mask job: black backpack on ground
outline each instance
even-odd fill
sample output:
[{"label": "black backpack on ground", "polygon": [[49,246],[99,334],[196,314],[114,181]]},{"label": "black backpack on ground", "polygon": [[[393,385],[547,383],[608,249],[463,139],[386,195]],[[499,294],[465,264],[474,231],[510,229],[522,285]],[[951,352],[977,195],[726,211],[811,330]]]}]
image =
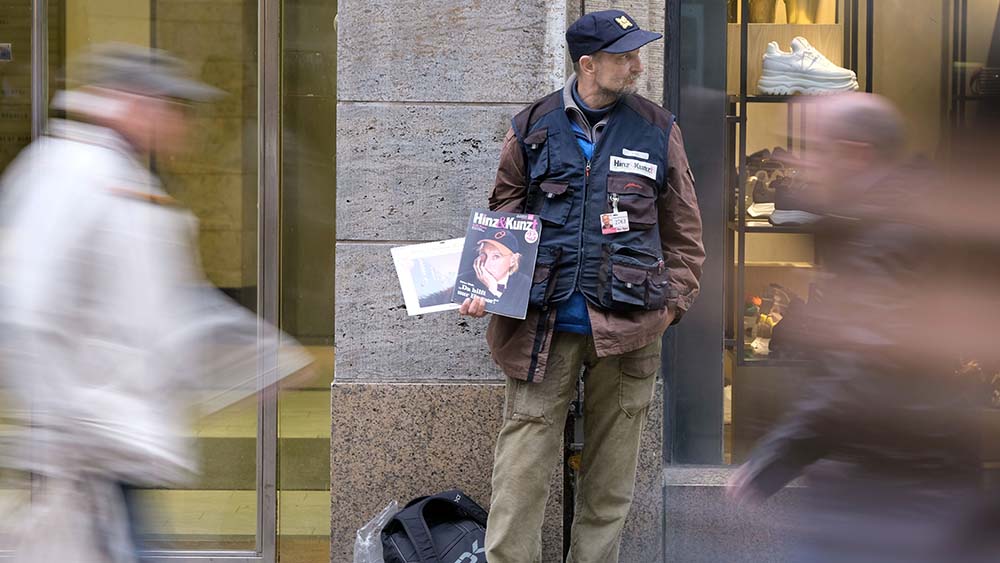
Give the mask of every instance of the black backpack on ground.
[{"label": "black backpack on ground", "polygon": [[384,563],[485,563],[485,528],[487,520],[487,512],[458,489],[414,499],[392,517],[381,533]]}]

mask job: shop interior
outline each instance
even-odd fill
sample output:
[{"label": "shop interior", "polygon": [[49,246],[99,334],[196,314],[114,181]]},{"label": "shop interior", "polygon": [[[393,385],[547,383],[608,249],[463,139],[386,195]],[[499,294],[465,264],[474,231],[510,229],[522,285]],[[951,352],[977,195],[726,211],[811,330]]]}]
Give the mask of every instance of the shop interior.
[{"label": "shop interior", "polygon": [[[728,224],[724,425],[724,463],[740,463],[758,440],[791,406],[814,367],[799,350],[781,343],[782,323],[794,318],[811,298],[823,273],[823,260],[810,229],[810,216],[795,207],[795,191],[807,188],[807,181],[795,167],[796,159],[808,153],[810,99],[843,90],[870,91],[890,99],[907,120],[907,158],[934,164],[949,155],[952,137],[974,118],[976,104],[998,95],[997,78],[1000,63],[1000,4],[997,0],[944,0],[938,1],[874,0],[730,0],[727,62],[730,124],[728,150],[729,219]],[[803,50],[822,56],[835,68],[806,87],[793,91],[769,74],[767,56],[792,56]]]}]

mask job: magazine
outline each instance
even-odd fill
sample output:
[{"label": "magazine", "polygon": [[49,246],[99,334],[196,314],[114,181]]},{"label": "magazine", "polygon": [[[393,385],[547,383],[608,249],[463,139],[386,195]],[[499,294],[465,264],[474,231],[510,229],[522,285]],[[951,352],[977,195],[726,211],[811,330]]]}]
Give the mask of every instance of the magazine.
[{"label": "magazine", "polygon": [[536,215],[495,212],[484,210],[473,210],[470,216],[452,301],[461,304],[466,298],[484,297],[487,312],[520,319],[525,319],[541,231],[541,223]]},{"label": "magazine", "polygon": [[446,240],[391,248],[395,267],[402,291],[407,312],[411,316],[459,308],[451,299],[463,246],[463,238]]}]

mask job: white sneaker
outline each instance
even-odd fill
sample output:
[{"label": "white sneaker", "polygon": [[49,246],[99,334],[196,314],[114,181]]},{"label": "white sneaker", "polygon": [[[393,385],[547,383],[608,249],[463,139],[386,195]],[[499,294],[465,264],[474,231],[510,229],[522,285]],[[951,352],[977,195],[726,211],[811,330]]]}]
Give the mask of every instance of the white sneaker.
[{"label": "white sneaker", "polygon": [[857,90],[859,87],[856,75],[853,71],[835,65],[821,53],[811,46],[804,37],[795,37],[791,43],[792,52],[783,52],[775,41],[770,42],[763,57],[763,70],[757,86],[761,93],[771,95],[786,95],[798,93],[810,95],[820,95]]}]

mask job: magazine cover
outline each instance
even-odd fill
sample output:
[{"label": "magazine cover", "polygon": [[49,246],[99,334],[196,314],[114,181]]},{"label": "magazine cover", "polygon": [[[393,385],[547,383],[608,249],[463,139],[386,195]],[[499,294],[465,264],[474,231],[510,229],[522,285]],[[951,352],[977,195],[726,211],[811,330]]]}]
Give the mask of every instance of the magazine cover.
[{"label": "magazine cover", "polygon": [[447,240],[391,248],[394,263],[402,291],[407,312],[410,316],[447,310],[457,309],[459,305],[452,302],[451,298],[458,270],[464,238]]},{"label": "magazine cover", "polygon": [[536,261],[541,228],[541,223],[536,215],[514,214],[474,209],[470,216],[452,301],[461,304],[466,298],[483,297],[486,303],[486,311],[523,320],[526,314],[532,277]]}]

